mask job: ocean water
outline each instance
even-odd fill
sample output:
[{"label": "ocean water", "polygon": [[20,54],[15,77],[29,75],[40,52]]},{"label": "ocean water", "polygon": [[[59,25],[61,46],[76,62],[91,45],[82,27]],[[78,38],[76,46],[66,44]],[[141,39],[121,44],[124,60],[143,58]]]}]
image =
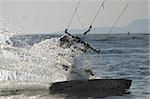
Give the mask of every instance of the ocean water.
[{"label": "ocean water", "polygon": [[[79,56],[83,56],[79,63],[83,62],[86,67],[87,64],[89,68],[91,68],[96,76],[106,78],[127,78],[132,80],[132,84],[129,90],[130,93],[119,96],[109,96],[101,98],[103,99],[150,99],[150,92],[149,88],[150,82],[150,73],[149,60],[150,56],[149,47],[149,35],[135,34],[137,35],[115,34],[106,35],[100,34],[78,35],[80,37],[85,41],[95,48],[101,50],[100,53],[96,53],[89,50],[87,53],[82,53],[76,49],[74,52],[70,52],[70,49],[62,49],[56,47],[58,38],[61,35],[41,34],[35,34],[33,35],[26,35],[14,36],[10,39],[15,43],[14,47],[8,47],[1,52],[0,61],[0,79],[1,89],[10,89],[8,90],[2,90],[0,93],[0,98],[5,99],[28,99],[26,98],[33,99],[79,99],[82,97],[64,95],[60,94],[51,94],[48,89],[48,86],[50,86],[50,83],[61,80],[66,80],[67,73],[64,73],[59,66],[63,63],[71,66],[74,59],[70,57]],[[14,85],[18,82],[22,87],[22,85],[27,87],[23,87],[24,91],[15,90],[20,85],[16,86]],[[65,55],[61,57],[57,56],[58,52]],[[83,99],[93,99],[95,96],[91,97],[81,98]],[[25,90],[31,87],[33,87],[29,90]],[[66,60],[62,60],[63,57]],[[37,81],[39,83],[33,83]],[[106,41],[104,39],[107,37]],[[5,88],[2,87],[5,86]]]}]

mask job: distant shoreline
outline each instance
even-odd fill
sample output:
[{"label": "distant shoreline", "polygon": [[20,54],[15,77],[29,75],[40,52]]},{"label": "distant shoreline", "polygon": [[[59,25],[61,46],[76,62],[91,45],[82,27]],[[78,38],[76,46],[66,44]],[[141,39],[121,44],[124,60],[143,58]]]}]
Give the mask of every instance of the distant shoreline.
[{"label": "distant shoreline", "polygon": [[[105,34],[106,33],[102,34],[103,33],[99,34],[95,33],[96,34],[92,33],[90,33],[86,35],[150,35],[150,33],[129,33],[131,34],[125,33],[117,33]],[[26,36],[31,35],[62,35],[66,33],[36,33],[38,34],[34,33],[32,34],[22,34],[22,35]],[[71,33],[74,35],[82,35],[84,34],[79,34]],[[13,35],[16,36],[21,36],[21,34],[17,34],[18,35]]]}]

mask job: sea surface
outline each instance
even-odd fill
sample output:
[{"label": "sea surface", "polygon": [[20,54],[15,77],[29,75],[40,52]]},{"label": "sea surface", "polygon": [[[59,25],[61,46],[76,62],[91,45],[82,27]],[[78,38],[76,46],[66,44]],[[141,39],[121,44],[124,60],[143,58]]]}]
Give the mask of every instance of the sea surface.
[{"label": "sea surface", "polygon": [[[129,34],[131,35],[123,34],[112,34],[108,35],[98,34],[89,34],[87,35],[77,35],[80,37],[86,42],[87,42],[93,47],[101,50],[100,53],[95,53],[93,52],[85,53],[86,59],[87,57],[90,61],[91,67],[95,75],[100,76],[106,78],[126,78],[132,80],[132,84],[128,94],[126,94],[118,96],[114,96],[100,97],[100,99],[150,99],[150,65],[150,56],[149,35],[139,34]],[[96,96],[89,97],[85,97],[87,98],[81,97],[71,96],[59,94],[52,94],[47,90],[39,90],[35,91],[25,90],[23,91],[8,91],[0,92],[0,99],[94,99],[95,97]],[[14,36],[10,39],[15,43],[15,47],[24,48],[29,45],[32,46],[36,43],[37,44],[41,42],[42,41],[50,39],[54,37],[58,37],[61,35],[43,34],[36,34],[32,35],[26,35]],[[99,99],[99,97],[96,97],[96,99]]]}]

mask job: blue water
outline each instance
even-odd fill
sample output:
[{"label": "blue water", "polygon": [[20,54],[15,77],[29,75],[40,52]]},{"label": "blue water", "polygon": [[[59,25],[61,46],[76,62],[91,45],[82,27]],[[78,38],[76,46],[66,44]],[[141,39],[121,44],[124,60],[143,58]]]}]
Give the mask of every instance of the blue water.
[{"label": "blue water", "polygon": [[[150,92],[149,87],[150,83],[149,78],[150,80],[150,68],[149,64],[150,62],[149,57],[150,59],[149,46],[149,35],[129,35],[113,34],[106,36],[108,35],[98,34],[90,34],[88,35],[77,35],[79,36],[85,41],[95,48],[101,50],[100,54],[95,53],[91,52],[92,53],[86,53],[87,58],[92,61],[91,62],[91,66],[93,70],[94,73],[103,77],[110,78],[127,78],[132,80],[132,84],[130,89],[129,90],[130,93],[125,95],[119,96],[110,96],[102,98],[104,99],[149,99],[150,97]],[[15,95],[16,98],[19,97],[29,96],[31,98],[53,99],[63,99],[61,98],[68,99],[74,99],[79,98],[81,97],[77,97],[64,95],[57,94],[59,95],[54,95],[50,93],[47,91],[38,91],[32,92],[28,91],[26,92],[18,92],[6,94],[4,97],[11,97],[11,95]],[[12,39],[15,44],[16,47],[25,47],[27,43],[30,45],[32,45],[46,39],[49,39],[53,37],[57,37],[60,35],[55,35],[45,34],[47,35],[42,34],[39,34],[35,35],[15,36]],[[21,43],[20,41],[21,38]]]}]

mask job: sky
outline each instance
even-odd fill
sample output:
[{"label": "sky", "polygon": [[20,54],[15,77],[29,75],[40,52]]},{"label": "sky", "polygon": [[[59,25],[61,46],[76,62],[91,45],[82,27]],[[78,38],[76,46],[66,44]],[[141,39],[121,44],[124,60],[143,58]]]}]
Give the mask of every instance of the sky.
[{"label": "sky", "polygon": [[[79,0],[46,0],[48,1],[42,0],[31,0],[33,1],[25,0],[27,1],[22,0],[18,1],[12,0],[0,0],[0,24],[3,25],[8,25],[11,29],[14,30],[23,31],[19,33],[46,33],[50,32],[63,31],[67,26],[69,22],[77,4]],[[93,25],[93,27],[113,26],[112,25],[120,14],[129,0],[106,0],[105,4],[104,5],[104,10],[101,10],[96,19]],[[150,13],[149,9],[150,4],[149,0],[132,0],[127,9],[117,24],[117,26],[123,26],[128,24],[136,20],[141,19],[150,19],[149,15]],[[104,0],[82,0],[77,12],[80,19],[83,24],[83,26],[87,28],[90,25],[91,21],[95,15],[98,8],[102,2]],[[83,28],[77,19],[77,18],[76,14],[69,29],[81,29]]]}]

